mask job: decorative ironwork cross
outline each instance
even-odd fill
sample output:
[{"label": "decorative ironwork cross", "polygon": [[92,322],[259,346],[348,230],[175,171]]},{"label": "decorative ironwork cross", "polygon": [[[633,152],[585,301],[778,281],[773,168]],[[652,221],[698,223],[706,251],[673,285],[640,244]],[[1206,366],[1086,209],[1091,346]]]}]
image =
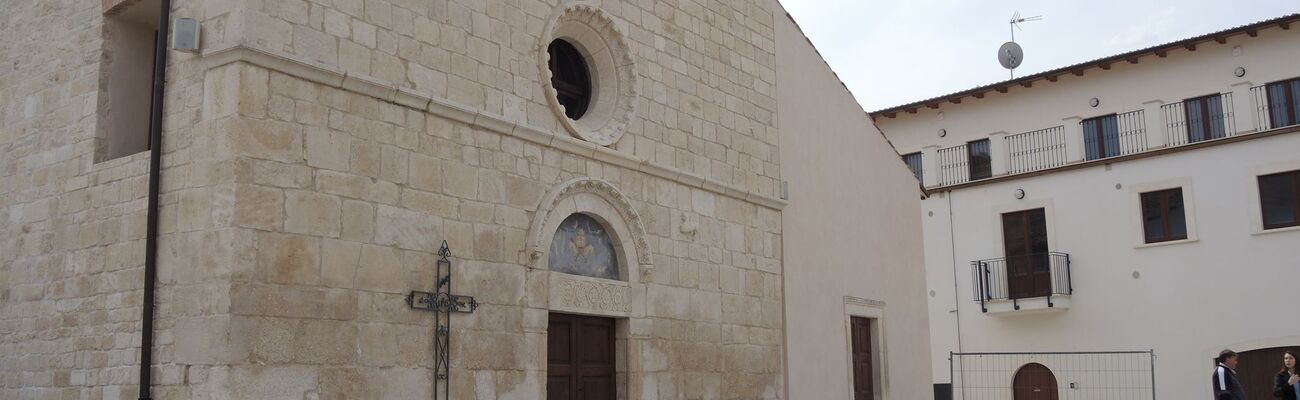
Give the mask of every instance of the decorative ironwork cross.
[{"label": "decorative ironwork cross", "polygon": [[[439,258],[436,263],[436,287],[433,292],[412,291],[406,298],[407,304],[413,309],[432,311],[435,315],[434,368],[433,399],[449,399],[450,314],[454,312],[473,313],[479,305],[473,297],[451,294],[451,265],[450,258],[452,254],[446,241],[444,240],[438,253]],[[442,397],[439,396],[439,389],[442,389]]]}]

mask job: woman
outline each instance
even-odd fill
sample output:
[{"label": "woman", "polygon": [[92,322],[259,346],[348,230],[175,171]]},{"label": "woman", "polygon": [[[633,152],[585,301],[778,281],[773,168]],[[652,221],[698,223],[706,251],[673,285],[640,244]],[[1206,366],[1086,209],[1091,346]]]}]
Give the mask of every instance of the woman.
[{"label": "woman", "polygon": [[1275,383],[1273,391],[1273,395],[1277,398],[1287,400],[1297,400],[1297,393],[1300,393],[1300,371],[1297,371],[1297,360],[1295,352],[1289,350],[1284,352],[1284,365],[1275,378]]}]

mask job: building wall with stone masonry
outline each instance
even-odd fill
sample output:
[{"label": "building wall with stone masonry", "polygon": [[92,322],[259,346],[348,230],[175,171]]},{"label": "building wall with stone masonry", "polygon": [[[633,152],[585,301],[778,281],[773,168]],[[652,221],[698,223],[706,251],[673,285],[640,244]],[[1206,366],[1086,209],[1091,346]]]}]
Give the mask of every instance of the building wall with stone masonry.
[{"label": "building wall with stone masonry", "polygon": [[[625,194],[642,217],[656,263],[643,292],[633,292],[633,315],[625,331],[625,398],[690,397],[725,398],[776,398],[781,396],[780,224],[778,211],[426,113],[366,96],[238,62],[209,71],[209,76],[233,69],[243,102],[265,105],[240,110],[239,127],[229,131],[237,151],[233,221],[252,241],[246,274],[233,276],[230,322],[201,320],[177,329],[178,345],[194,352],[177,355],[177,362],[208,370],[207,393],[233,388],[233,398],[297,398],[309,393],[350,398],[425,396],[430,388],[432,316],[406,308],[404,293],[433,287],[432,265],[440,240],[447,240],[455,255],[453,287],[483,304],[474,314],[454,317],[452,397],[541,398],[545,374],[544,348],[549,294],[543,271],[526,268],[525,234],[543,194],[553,185],[578,176],[607,180]],[[230,349],[206,348],[214,335],[229,335],[240,355],[230,360]],[[699,224],[693,236],[681,232],[684,219]]]},{"label": "building wall with stone masonry", "polygon": [[[146,212],[148,152],[95,163],[97,104],[102,75],[104,15],[101,2],[46,1],[9,3],[0,19],[0,124],[0,399],[115,399],[136,397]],[[229,214],[231,156],[215,145],[210,123],[202,122],[203,72],[196,58],[172,52],[167,77],[164,154],[166,160],[161,213],[162,272],[159,293],[157,359],[169,360],[174,350],[171,329],[183,317],[219,314],[228,302],[228,270],[233,251]],[[184,391],[172,389],[189,380],[184,367],[167,362],[154,369],[160,393],[180,396]],[[202,19],[203,13],[194,2],[178,2],[176,11]]]},{"label": "building wall with stone masonry", "polygon": [[[537,2],[504,3],[176,1],[173,16],[198,18],[204,27],[204,56],[173,53],[168,78],[155,398],[416,398],[430,395],[432,317],[406,307],[403,293],[432,287],[432,254],[443,239],[453,247],[457,291],[477,296],[483,308],[454,320],[453,397],[534,398],[542,397],[548,283],[544,271],[525,268],[524,236],[544,192],[571,177],[596,177],[614,184],[639,214],[655,264],[632,294],[632,315],[619,328],[621,398],[782,398],[780,214],[770,197],[778,180],[772,93],[772,11],[760,4],[648,5],[648,10],[617,1],[598,6],[624,25],[642,87],[634,120],[612,151],[586,146],[561,132],[543,98],[535,50],[543,20],[557,5]],[[93,164],[101,6],[54,2],[17,8],[4,22],[4,54],[21,54],[0,72],[3,93],[3,189],[4,275],[2,390],[5,398],[131,398],[136,377],[147,154]],[[375,94],[381,85],[468,113],[468,121]],[[44,32],[69,20],[96,21],[63,44],[20,32]],[[262,58],[229,60],[222,50],[236,45]]]},{"label": "building wall with stone masonry", "polygon": [[[452,247],[455,292],[475,296],[482,305],[474,314],[453,316],[452,398],[536,399],[545,396],[547,311],[557,307],[551,273],[532,264],[527,231],[537,224],[544,198],[564,182],[586,177],[607,183],[632,213],[599,215],[632,226],[650,262],[633,264],[626,316],[617,324],[619,398],[778,399],[785,394],[781,200],[774,199],[780,176],[776,89],[776,2],[587,2],[614,21],[633,60],[635,110],[622,137],[607,149],[570,137],[549,105],[539,58],[546,24],[565,6],[553,1],[343,0],[174,0],[173,17],[198,18],[203,29],[203,54],[169,53],[160,249],[155,399],[423,398],[431,396],[433,316],[407,307],[405,293],[432,289],[434,253],[444,239]],[[0,398],[132,398],[136,379],[148,153],[93,163],[103,5],[56,1],[16,7],[0,20],[0,60],[0,71],[0,274]],[[92,22],[75,36],[54,30],[71,20]]]},{"label": "building wall with stone masonry", "polygon": [[769,196],[774,194],[779,181],[777,147],[772,7],[765,2],[727,2],[707,3],[610,0],[591,2],[521,0],[505,1],[346,0],[214,2],[209,8],[234,8],[222,22],[222,36],[210,36],[209,50],[238,44],[286,55],[352,75],[410,89],[428,97],[441,98],[549,132],[559,131],[559,123],[547,105],[538,63],[545,27],[561,4],[592,4],[615,20],[634,59],[638,83],[637,112],[615,149],[650,161]]}]

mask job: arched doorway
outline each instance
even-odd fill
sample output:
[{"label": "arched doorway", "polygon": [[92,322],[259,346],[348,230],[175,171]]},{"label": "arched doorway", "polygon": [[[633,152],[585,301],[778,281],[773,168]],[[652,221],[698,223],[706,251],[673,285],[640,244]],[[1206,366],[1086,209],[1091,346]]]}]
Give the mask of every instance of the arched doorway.
[{"label": "arched doorway", "polygon": [[1058,400],[1058,388],[1056,379],[1052,371],[1040,363],[1031,363],[1023,366],[1017,371],[1013,381],[1013,400]]},{"label": "arched doorway", "polygon": [[1300,346],[1293,346],[1289,347],[1275,347],[1244,351],[1238,354],[1238,364],[1236,370],[1238,380],[1252,397],[1256,394],[1271,395],[1275,376],[1282,367],[1283,352],[1287,350],[1300,350]]}]

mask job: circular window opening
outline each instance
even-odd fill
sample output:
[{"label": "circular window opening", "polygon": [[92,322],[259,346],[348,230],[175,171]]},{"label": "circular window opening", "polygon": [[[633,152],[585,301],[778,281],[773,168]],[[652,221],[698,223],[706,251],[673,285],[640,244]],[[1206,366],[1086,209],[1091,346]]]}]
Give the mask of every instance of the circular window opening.
[{"label": "circular window opening", "polygon": [[619,27],[622,23],[614,20],[594,6],[582,4],[573,4],[557,9],[537,45],[538,65],[545,100],[562,128],[573,136],[600,146],[610,146],[618,142],[632,119],[637,98],[637,78],[630,49],[624,41],[625,36]]},{"label": "circular window opening", "polygon": [[548,46],[549,60],[549,68],[552,74],[551,83],[555,89],[558,102],[563,106],[567,117],[574,120],[580,119],[586,112],[591,99],[592,89],[589,69],[585,57],[574,45],[563,39],[556,39]]}]

